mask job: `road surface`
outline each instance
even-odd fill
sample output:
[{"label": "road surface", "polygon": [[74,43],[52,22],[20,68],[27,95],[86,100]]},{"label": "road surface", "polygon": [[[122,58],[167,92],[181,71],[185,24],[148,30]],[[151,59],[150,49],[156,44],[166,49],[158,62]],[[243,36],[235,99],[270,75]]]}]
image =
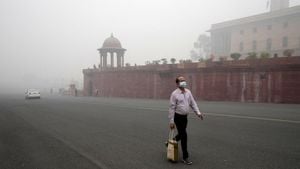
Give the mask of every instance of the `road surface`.
[{"label": "road surface", "polygon": [[0,94],[0,169],[116,169],[175,169],[179,168],[212,169],[300,169],[300,105],[264,104],[221,102],[199,102],[200,110],[206,113],[205,118],[202,122],[195,114],[190,114],[188,128],[188,147],[193,165],[187,166],[181,163],[172,164],[166,160],[166,150],[164,143],[168,135],[168,100],[160,100],[109,98],[75,97],[45,95],[39,100],[25,100],[23,95],[9,94]]}]

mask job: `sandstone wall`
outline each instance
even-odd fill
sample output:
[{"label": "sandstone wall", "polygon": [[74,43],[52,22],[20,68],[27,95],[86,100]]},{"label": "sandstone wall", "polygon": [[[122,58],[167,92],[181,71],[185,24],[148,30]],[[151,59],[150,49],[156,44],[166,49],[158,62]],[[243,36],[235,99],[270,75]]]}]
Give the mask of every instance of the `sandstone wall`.
[{"label": "sandstone wall", "polygon": [[291,57],[287,58],[258,59],[250,60],[231,61],[215,62],[207,62],[183,64],[171,65],[158,65],[140,66],[117,69],[108,69],[104,70],[92,69],[87,69],[83,70],[84,76],[84,94],[87,95],[111,97],[152,98],[155,99],[168,99],[172,91],[176,88],[175,79],[178,75],[182,75],[186,77],[190,89],[193,93],[195,98],[199,100],[218,101],[258,102],[281,103],[300,103],[300,57]]}]

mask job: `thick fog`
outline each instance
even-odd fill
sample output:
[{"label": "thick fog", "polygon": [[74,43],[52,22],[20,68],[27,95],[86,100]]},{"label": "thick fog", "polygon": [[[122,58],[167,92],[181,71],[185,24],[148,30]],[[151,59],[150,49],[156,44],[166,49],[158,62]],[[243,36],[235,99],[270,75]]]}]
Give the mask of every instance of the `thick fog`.
[{"label": "thick fog", "polygon": [[[197,0],[190,0],[186,1],[180,0],[110,0],[0,0],[0,7],[0,86],[2,90],[17,87],[23,90],[30,87],[37,88],[64,87],[72,81],[82,88],[82,70],[99,63],[99,55],[97,49],[101,47],[104,40],[112,34],[121,41],[123,47],[127,49],[125,56],[125,63],[142,65],[148,60],[155,60],[163,58],[189,59],[189,54],[194,42],[201,33],[205,33],[212,24],[238,18],[267,12],[267,0],[228,0],[224,1],[214,0],[207,1]],[[290,6],[300,5],[300,0],[290,0]]]}]

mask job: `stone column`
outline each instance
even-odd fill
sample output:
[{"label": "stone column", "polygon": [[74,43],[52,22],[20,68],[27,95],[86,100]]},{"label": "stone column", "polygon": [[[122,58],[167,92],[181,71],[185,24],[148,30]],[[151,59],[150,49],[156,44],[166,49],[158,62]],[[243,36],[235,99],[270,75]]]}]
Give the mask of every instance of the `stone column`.
[{"label": "stone column", "polygon": [[105,67],[106,69],[107,65],[107,53],[104,53],[103,56],[103,67]]},{"label": "stone column", "polygon": [[104,67],[103,66],[102,63],[103,65],[102,59],[103,61],[103,57],[101,52],[100,54],[100,68]]},{"label": "stone column", "polygon": [[111,58],[111,67],[114,67],[114,53],[112,52],[110,52]]},{"label": "stone column", "polygon": [[117,52],[117,67],[120,67],[120,52]]},{"label": "stone column", "polygon": [[124,54],[122,54],[121,59],[122,63],[122,67],[124,67]]}]

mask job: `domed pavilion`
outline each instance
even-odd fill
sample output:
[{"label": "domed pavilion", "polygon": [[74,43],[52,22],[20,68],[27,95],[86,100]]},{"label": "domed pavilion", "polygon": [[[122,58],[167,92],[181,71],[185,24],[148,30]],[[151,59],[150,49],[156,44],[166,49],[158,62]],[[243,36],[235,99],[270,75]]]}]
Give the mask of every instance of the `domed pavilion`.
[{"label": "domed pavilion", "polygon": [[116,67],[124,67],[124,56],[126,49],[122,48],[122,46],[119,40],[112,35],[114,34],[111,34],[111,36],[105,40],[102,46],[103,47],[98,49],[98,50],[100,54],[100,67],[104,68],[108,67],[107,58],[109,53],[110,57],[110,67],[115,67],[115,55],[116,57]]}]

